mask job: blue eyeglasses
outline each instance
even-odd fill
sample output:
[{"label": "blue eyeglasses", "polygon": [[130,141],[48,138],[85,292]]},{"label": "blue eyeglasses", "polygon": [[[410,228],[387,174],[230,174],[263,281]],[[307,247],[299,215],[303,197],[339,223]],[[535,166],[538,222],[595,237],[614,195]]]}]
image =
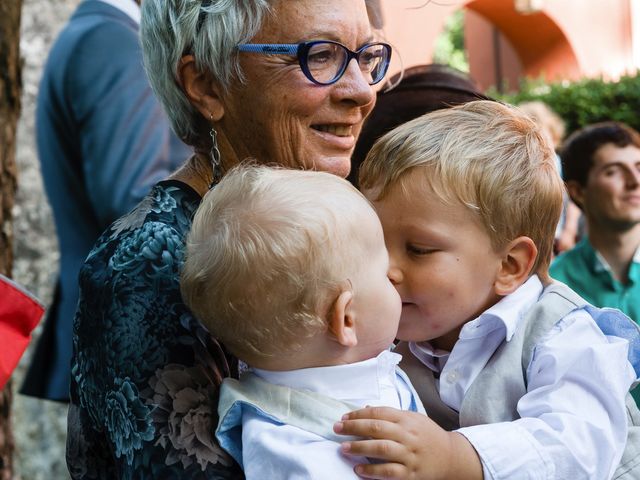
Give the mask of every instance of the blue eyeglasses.
[{"label": "blue eyeglasses", "polygon": [[297,56],[300,67],[307,78],[312,82],[319,85],[330,85],[335,83],[343,76],[352,58],[356,60],[361,71],[370,85],[374,85],[383,79],[388,69],[392,51],[391,46],[385,43],[370,43],[363,46],[355,52],[337,42],[326,40],[320,40],[293,44],[243,44],[237,45],[238,51],[274,55],[286,55]]}]

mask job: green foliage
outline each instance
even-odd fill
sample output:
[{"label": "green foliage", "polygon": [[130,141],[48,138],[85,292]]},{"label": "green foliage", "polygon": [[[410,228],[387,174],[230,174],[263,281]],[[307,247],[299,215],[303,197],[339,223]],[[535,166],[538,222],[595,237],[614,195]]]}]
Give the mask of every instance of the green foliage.
[{"label": "green foliage", "polygon": [[626,75],[616,82],[607,82],[601,79],[586,79],[573,83],[565,82],[546,85],[542,80],[528,80],[522,83],[520,92],[513,94],[499,94],[494,91],[488,92],[489,96],[514,104],[526,101],[539,100],[544,102],[562,117],[566,124],[567,134],[588,124],[608,120],[615,120],[625,123],[640,131],[640,75]]},{"label": "green foliage", "polygon": [[447,20],[443,31],[436,40],[433,57],[433,62],[448,65],[458,70],[469,73],[469,65],[464,45],[464,11],[461,9],[451,15]]}]

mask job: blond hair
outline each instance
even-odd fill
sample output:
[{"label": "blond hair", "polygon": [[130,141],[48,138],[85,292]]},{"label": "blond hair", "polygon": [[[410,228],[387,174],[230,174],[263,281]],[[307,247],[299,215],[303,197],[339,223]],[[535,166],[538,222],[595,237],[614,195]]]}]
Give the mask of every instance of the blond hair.
[{"label": "blond hair", "polygon": [[375,144],[363,164],[360,174],[360,185],[363,190],[370,190],[381,200],[397,183],[401,186],[406,173],[420,167],[427,183],[443,201],[458,201],[474,213],[486,231],[495,250],[500,249],[519,236],[527,236],[533,240],[538,250],[538,256],[532,270],[547,280],[555,232],[562,206],[563,185],[555,166],[555,154],[552,147],[537,125],[527,116],[513,107],[491,101],[475,101],[463,105],[430,113],[406,123],[385,135]]},{"label": "blond hair", "polygon": [[367,200],[346,180],[324,172],[293,170],[254,165],[242,165],[230,171],[216,187],[206,194],[196,213],[186,244],[186,258],[181,277],[181,291],[185,302],[196,316],[234,355],[250,364],[278,355],[294,352],[302,347],[306,339],[326,330],[328,310],[355,267],[365,261],[351,243],[358,244],[358,220],[364,209],[372,210]]}]

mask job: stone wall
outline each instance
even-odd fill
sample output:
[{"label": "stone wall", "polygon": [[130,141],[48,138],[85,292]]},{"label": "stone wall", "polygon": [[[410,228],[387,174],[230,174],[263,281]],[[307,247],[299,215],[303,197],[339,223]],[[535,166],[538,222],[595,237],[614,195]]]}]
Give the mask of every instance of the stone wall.
[{"label": "stone wall", "polygon": [[[45,196],[36,152],[34,130],[35,104],[42,68],[53,40],[80,0],[23,0],[21,36],[21,51],[24,62],[23,73],[23,95],[22,114],[18,129],[17,163],[18,169],[18,189],[14,214],[14,237],[15,259],[12,277],[31,291],[47,305],[51,302],[54,283],[57,273],[59,257],[51,211]],[[69,478],[64,459],[64,452],[66,425],[66,405],[53,402],[39,400],[16,394],[30,359],[32,350],[42,325],[40,325],[34,334],[34,340],[22,359],[14,378],[13,387],[16,392],[12,413],[16,445],[15,480],[63,480]]]}]

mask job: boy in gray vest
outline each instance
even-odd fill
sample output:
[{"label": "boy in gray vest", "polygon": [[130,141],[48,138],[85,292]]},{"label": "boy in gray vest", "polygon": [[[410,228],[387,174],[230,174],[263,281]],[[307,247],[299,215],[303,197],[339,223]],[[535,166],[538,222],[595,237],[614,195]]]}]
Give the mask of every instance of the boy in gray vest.
[{"label": "boy in gray vest", "polygon": [[406,375],[397,366],[401,357],[389,351],[397,331],[401,308],[400,297],[388,277],[388,258],[380,222],[367,200],[345,180],[327,173],[243,166],[229,172],[204,198],[196,214],[187,242],[187,254],[180,285],[185,302],[215,337],[251,368],[239,381],[225,378],[219,399],[218,442],[242,465],[247,479],[322,478],[355,479],[354,465],[367,460],[341,456],[339,438],[332,430],[333,423],[346,412],[372,404],[425,412]]},{"label": "boy in gray vest", "polygon": [[[369,408],[347,414],[335,427],[335,432],[373,438],[366,441],[345,441],[342,452],[381,459],[381,463],[356,466],[356,472],[366,478],[579,479],[637,478],[640,459],[635,427],[628,443],[627,408],[635,416],[639,414],[628,392],[638,376],[630,361],[638,358],[638,329],[619,310],[595,310],[565,285],[551,282],[548,272],[556,227],[562,206],[563,185],[556,169],[554,150],[533,122],[518,109],[490,101],[480,101],[426,115],[389,132],[374,145],[360,171],[360,185],[381,219],[390,259],[389,275],[404,302],[398,334],[404,367],[429,413],[428,417],[386,408]],[[452,474],[452,467],[465,469],[463,475]]]}]

